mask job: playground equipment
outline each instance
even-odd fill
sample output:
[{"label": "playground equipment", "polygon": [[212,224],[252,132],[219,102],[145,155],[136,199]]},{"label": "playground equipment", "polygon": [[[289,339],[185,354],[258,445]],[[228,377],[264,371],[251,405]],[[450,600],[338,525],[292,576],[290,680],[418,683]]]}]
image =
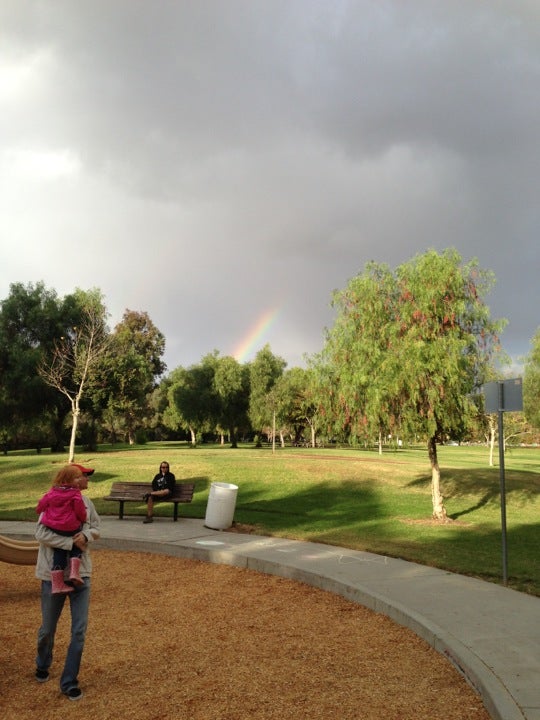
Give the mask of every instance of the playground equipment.
[{"label": "playground equipment", "polygon": [[22,565],[33,565],[36,563],[39,545],[37,541],[29,541],[17,540],[0,534],[0,562]]}]

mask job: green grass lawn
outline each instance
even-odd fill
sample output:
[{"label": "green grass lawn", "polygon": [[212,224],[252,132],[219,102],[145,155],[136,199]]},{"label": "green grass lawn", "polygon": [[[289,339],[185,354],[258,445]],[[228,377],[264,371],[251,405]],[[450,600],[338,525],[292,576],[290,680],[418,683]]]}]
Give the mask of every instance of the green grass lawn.
[{"label": "green grass lawn", "polygon": [[[229,482],[239,486],[235,512],[235,523],[252,526],[261,534],[313,541],[389,555],[502,583],[502,561],[500,475],[498,466],[489,468],[487,448],[446,446],[438,449],[445,505],[452,522],[442,525],[431,522],[430,468],[424,447],[379,453],[341,448],[316,450],[296,448],[279,449],[246,447],[233,450],[226,446],[204,445],[195,449],[181,443],[151,443],[142,447],[106,446],[95,453],[77,453],[76,461],[96,468],[88,492],[101,515],[117,515],[118,504],[102,500],[115,480],[149,481],[158,470],[160,461],[168,460],[178,480],[190,479],[196,482],[193,504],[179,507],[182,516],[204,518],[211,482]],[[509,449],[505,461],[508,569],[508,586],[540,596],[540,449]],[[0,457],[0,519],[34,520],[37,500],[48,488],[56,470],[66,461],[66,456],[20,452]],[[143,514],[145,507],[128,504],[126,513]],[[172,515],[171,506],[157,506],[156,515]]]}]

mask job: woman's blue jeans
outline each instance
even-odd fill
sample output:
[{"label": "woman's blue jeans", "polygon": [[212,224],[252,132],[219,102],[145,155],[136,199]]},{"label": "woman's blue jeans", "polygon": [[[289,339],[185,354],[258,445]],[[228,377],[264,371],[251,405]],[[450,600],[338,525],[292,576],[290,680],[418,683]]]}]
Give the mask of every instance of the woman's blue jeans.
[{"label": "woman's blue jeans", "polygon": [[71,615],[71,636],[63,671],[60,680],[60,688],[62,692],[66,692],[73,688],[78,686],[78,677],[84,645],[87,626],[90,595],[90,577],[83,577],[84,585],[75,588],[73,592],[65,594],[51,594],[51,581],[42,581],[41,590],[41,600],[42,624],[38,632],[36,667],[40,670],[49,670],[53,659],[53,652],[55,636],[57,625],[67,598],[69,600]]}]

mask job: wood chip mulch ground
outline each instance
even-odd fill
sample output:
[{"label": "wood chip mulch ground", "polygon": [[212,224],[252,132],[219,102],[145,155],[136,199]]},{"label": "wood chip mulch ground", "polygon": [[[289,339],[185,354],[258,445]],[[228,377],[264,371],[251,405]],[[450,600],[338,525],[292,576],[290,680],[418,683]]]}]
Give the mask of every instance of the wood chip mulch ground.
[{"label": "wood chip mulch ground", "polygon": [[443,720],[490,720],[481,700],[452,665],[416,635],[382,616],[333,594],[288,580],[232,567],[149,554],[100,550],[93,552],[94,567],[90,620],[80,677],[84,698],[72,703],[59,694],[58,685],[69,630],[69,610],[64,612],[57,635],[56,654],[49,683],[39,684],[33,679],[36,633],[40,622],[39,587],[32,567],[0,564],[0,717],[21,720],[105,720],[123,718],[151,720]]}]

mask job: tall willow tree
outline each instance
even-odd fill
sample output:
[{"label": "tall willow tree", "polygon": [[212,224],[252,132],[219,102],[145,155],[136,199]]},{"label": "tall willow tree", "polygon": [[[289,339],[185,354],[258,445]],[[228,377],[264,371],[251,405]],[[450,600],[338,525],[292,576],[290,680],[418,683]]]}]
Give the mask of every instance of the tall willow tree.
[{"label": "tall willow tree", "polygon": [[170,386],[168,392],[169,406],[164,416],[167,426],[172,429],[185,428],[189,430],[192,446],[196,445],[198,435],[205,431],[213,431],[218,423],[220,408],[220,401],[215,389],[214,381],[219,354],[215,351],[203,357],[200,363],[186,368],[178,367],[170,375]]},{"label": "tall willow tree", "polygon": [[52,450],[63,449],[62,432],[64,420],[69,411],[67,400],[42,380],[37,371],[40,362],[51,354],[56,340],[65,334],[67,329],[79,323],[80,313],[71,296],[60,300],[56,291],[46,288],[42,281],[35,284],[11,283],[9,296],[0,302],[0,437],[7,453],[8,441],[17,442],[18,437],[38,445],[53,434]]},{"label": "tall willow tree", "polygon": [[311,446],[315,448],[317,433],[319,427],[318,406],[315,391],[315,379],[313,370],[299,367],[295,367],[285,370],[282,376],[278,378],[273,389],[276,402],[276,414],[277,424],[282,444],[284,444],[284,432],[289,432],[293,437],[295,442],[299,442],[303,437],[304,429],[309,429]]},{"label": "tall willow tree", "polygon": [[470,395],[483,381],[498,348],[498,335],[504,325],[503,321],[492,321],[483,297],[493,284],[493,274],[479,268],[476,259],[465,265],[456,250],[448,249],[441,253],[430,250],[391,271],[387,266],[370,263],[362,274],[352,279],[346,289],[333,295],[338,318],[329,333],[323,356],[332,370],[342,424],[357,436],[396,431],[420,434],[426,438],[431,471],[433,517],[443,522],[447,519],[440,483],[437,444],[452,436],[461,436],[476,411]]},{"label": "tall willow tree", "polygon": [[100,369],[101,380],[108,393],[108,409],[116,414],[122,421],[130,444],[134,444],[136,431],[143,423],[144,417],[148,414],[150,397],[156,386],[157,380],[166,368],[162,359],[165,349],[165,337],[155,325],[146,312],[133,311],[129,309],[125,311],[121,322],[117,324],[111,336],[108,351],[104,357]]},{"label": "tall willow tree", "polygon": [[268,343],[257,353],[255,358],[250,364],[250,385],[249,418],[254,429],[259,433],[263,433],[265,430],[273,427],[276,409],[276,397],[273,391],[276,382],[282,375],[287,364],[284,359],[272,353]]},{"label": "tall willow tree", "polygon": [[398,383],[398,376],[393,366],[396,361],[392,349],[392,327],[394,320],[397,291],[394,277],[388,267],[371,262],[367,265],[364,272],[351,280],[346,289],[334,294],[334,305],[338,311],[336,321],[323,355],[329,365],[328,392],[328,408],[334,422],[334,429],[337,433],[344,432],[353,442],[366,441],[377,438],[381,451],[383,435],[395,431],[398,425],[400,412]]},{"label": "tall willow tree", "polygon": [[216,357],[216,364],[213,385],[219,403],[219,426],[224,430],[228,430],[231,448],[237,448],[237,433],[240,429],[245,430],[249,425],[248,417],[249,397],[249,369],[247,365],[242,365],[234,358],[230,356]]}]

